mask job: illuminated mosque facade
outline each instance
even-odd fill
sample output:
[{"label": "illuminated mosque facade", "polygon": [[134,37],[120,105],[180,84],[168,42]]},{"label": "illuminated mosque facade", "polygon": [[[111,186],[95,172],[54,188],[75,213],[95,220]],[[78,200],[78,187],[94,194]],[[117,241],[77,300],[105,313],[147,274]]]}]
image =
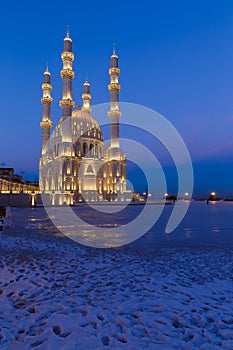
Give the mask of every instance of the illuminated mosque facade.
[{"label": "illuminated mosque facade", "polygon": [[50,112],[52,101],[51,92],[52,88],[51,75],[47,67],[44,73],[44,80],[42,84],[43,95],[41,101],[43,107],[42,120],[40,124],[42,131],[42,153],[40,159],[40,189],[44,199],[51,205],[71,205],[77,202],[118,201],[131,201],[132,192],[126,189],[126,157],[120,148],[119,135],[119,121],[121,114],[119,107],[119,96],[120,86],[118,79],[120,72],[118,65],[118,57],[114,49],[110,62],[109,74],[110,80],[108,87],[110,94],[110,109],[108,113],[110,120],[110,144],[104,149],[104,136],[97,121],[92,117],[90,85],[87,79],[84,84],[82,97],[83,105],[74,110],[75,103],[72,96],[72,82],[75,74],[72,68],[74,57],[72,50],[72,40],[68,32],[64,40],[64,50],[61,55],[63,67],[60,73],[62,80],[62,98],[59,104],[62,115],[50,138],[52,124]]}]

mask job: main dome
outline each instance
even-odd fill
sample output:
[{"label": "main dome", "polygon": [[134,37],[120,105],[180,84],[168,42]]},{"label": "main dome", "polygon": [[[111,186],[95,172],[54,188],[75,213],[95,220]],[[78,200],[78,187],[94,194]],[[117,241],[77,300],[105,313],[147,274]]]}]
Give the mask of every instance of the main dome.
[{"label": "main dome", "polygon": [[102,132],[98,123],[90,114],[90,112],[82,109],[82,111],[78,106],[78,109],[74,110],[72,113],[72,123],[73,137],[78,137],[76,138],[84,137],[93,138],[97,140],[103,141],[103,136]]},{"label": "main dome", "polygon": [[89,111],[81,110],[79,106],[77,109],[72,112],[72,119],[77,122],[77,126],[80,125],[80,129],[83,129],[84,131],[84,132],[95,128],[100,130],[100,127],[97,121],[90,115]]}]

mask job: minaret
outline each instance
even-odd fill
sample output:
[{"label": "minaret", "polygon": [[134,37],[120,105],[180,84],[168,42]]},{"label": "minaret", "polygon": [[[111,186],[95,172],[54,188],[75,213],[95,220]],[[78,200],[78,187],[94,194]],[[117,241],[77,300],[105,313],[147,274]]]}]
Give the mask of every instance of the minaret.
[{"label": "minaret", "polygon": [[91,101],[90,86],[90,85],[87,79],[86,80],[83,86],[84,88],[82,96],[83,101],[83,105],[82,110],[87,110],[85,111],[91,112],[90,101]]},{"label": "minaret", "polygon": [[62,99],[59,104],[62,109],[62,116],[64,120],[66,118],[72,115],[72,109],[75,105],[74,101],[72,101],[72,81],[74,77],[74,73],[72,69],[72,63],[74,59],[74,55],[72,51],[72,41],[69,35],[69,31],[67,29],[67,34],[64,40],[64,50],[61,55],[61,56],[63,63],[63,68],[60,72],[60,75],[62,79]]},{"label": "minaret", "polygon": [[114,46],[112,57],[111,55],[110,64],[109,74],[110,76],[110,83],[108,86],[108,88],[110,92],[110,112],[109,110],[108,115],[110,118],[110,134],[111,140],[110,145],[111,149],[120,147],[119,142],[119,119],[121,115],[121,113],[119,109],[119,97],[120,85],[118,81],[119,73],[120,75],[120,70],[118,66],[118,56],[117,56],[115,51],[115,47]]},{"label": "minaret", "polygon": [[[62,127],[62,139],[63,143],[68,143],[72,143],[71,120],[72,112],[72,108],[76,105],[72,99],[72,81],[74,77],[74,73],[72,69],[72,63],[74,59],[74,55],[72,51],[72,41],[69,35],[69,31],[67,29],[67,34],[64,40],[64,50],[61,55],[63,63],[63,69],[59,72],[62,79],[62,99],[59,104],[62,110],[62,118],[63,122]],[[66,155],[66,150],[70,146],[67,144],[67,148],[64,144],[65,150],[64,148],[63,154]],[[66,120],[67,118],[67,122],[64,122]]]},{"label": "minaret", "polygon": [[48,69],[48,64],[44,73],[44,80],[42,84],[43,96],[41,99],[41,102],[43,107],[43,111],[42,120],[40,124],[40,125],[42,129],[42,155],[44,155],[50,148],[50,130],[52,126],[52,123],[50,119],[50,110],[52,101],[51,94],[52,87],[51,82],[51,75]]}]

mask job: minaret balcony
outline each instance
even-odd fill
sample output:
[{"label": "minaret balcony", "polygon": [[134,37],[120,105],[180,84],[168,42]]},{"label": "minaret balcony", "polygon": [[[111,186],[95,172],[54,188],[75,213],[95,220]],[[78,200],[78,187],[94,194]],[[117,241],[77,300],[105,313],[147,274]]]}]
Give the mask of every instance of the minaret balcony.
[{"label": "minaret balcony", "polygon": [[48,83],[43,83],[42,86],[42,90],[47,90],[51,91],[52,89],[52,85]]},{"label": "minaret balcony", "polygon": [[62,79],[68,77],[72,79],[73,79],[75,74],[74,71],[73,71],[69,69],[64,69],[60,71],[60,75]]},{"label": "minaret balcony", "polygon": [[41,103],[44,104],[48,103],[51,104],[53,100],[50,96],[45,96],[47,97],[42,97],[41,99]]},{"label": "minaret balcony", "polygon": [[82,94],[82,99],[85,100],[91,100],[91,96],[92,95],[85,93]]},{"label": "minaret balcony", "polygon": [[63,53],[62,51],[61,57],[63,61],[66,59],[68,59],[72,61],[74,60],[74,54],[73,53],[68,51],[64,51]]},{"label": "minaret balcony", "polygon": [[108,89],[110,92],[114,90],[120,91],[120,84],[116,83],[112,83],[108,85]]},{"label": "minaret balcony", "polygon": [[42,121],[41,120],[40,125],[43,129],[43,127],[47,127],[51,128],[53,124],[52,121],[48,120],[44,121]]},{"label": "minaret balcony", "polygon": [[109,75],[113,75],[114,74],[119,75],[120,73],[120,69],[116,67],[112,68],[110,68],[109,71]]},{"label": "minaret balcony", "polygon": [[59,105],[61,108],[65,107],[69,106],[67,107],[72,107],[72,109],[75,105],[75,102],[69,99],[64,99],[60,101],[59,104]]},{"label": "minaret balcony", "polygon": [[111,117],[113,117],[118,116],[116,117],[121,117],[122,113],[118,110],[111,110],[108,112],[108,116]]}]

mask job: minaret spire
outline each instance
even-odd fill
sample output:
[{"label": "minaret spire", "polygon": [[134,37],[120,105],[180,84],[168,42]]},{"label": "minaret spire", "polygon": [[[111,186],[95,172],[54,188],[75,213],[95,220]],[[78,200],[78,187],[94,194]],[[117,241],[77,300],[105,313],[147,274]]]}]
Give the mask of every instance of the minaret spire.
[{"label": "minaret spire", "polygon": [[110,131],[111,141],[110,145],[111,149],[118,149],[120,148],[119,139],[119,119],[121,115],[121,113],[119,109],[119,97],[120,85],[118,81],[119,73],[120,75],[120,70],[118,66],[118,57],[116,53],[115,44],[113,47],[113,53],[110,59],[110,67],[109,71],[110,79],[110,83],[108,86],[108,88],[110,92],[110,112],[109,110],[108,115],[110,118]]},{"label": "minaret spire", "polygon": [[88,78],[86,75],[86,81],[85,81],[83,86],[84,88],[82,96],[83,101],[83,105],[82,110],[85,110],[91,112],[90,101],[91,101],[90,86],[89,81],[88,83]]},{"label": "minaret spire", "polygon": [[70,37],[69,34],[69,25],[67,25],[67,32],[66,37],[69,38]]},{"label": "minaret spire", "polygon": [[43,107],[42,120],[40,124],[40,125],[42,129],[42,155],[46,154],[46,153],[50,148],[50,130],[52,126],[52,123],[50,119],[50,112],[52,100],[51,93],[52,88],[51,81],[51,75],[48,69],[48,63],[47,63],[45,72],[44,73],[44,80],[42,84],[43,97],[41,98],[41,102]]}]

